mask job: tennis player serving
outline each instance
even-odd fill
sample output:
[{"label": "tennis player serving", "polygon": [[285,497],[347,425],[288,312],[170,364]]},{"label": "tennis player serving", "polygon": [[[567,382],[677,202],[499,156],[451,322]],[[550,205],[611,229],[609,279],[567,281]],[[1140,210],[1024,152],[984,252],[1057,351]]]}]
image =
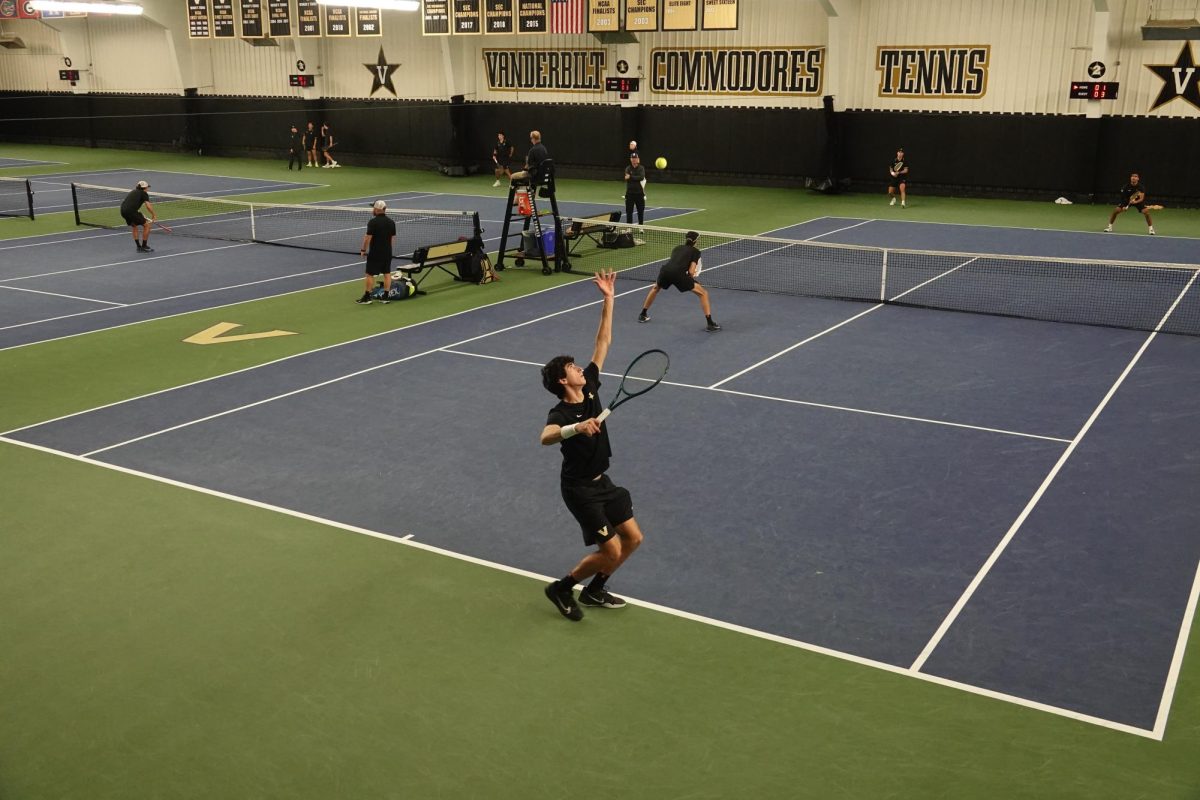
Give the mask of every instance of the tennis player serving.
[{"label": "tennis player serving", "polygon": [[[544,592],[562,615],[575,622],[584,617],[580,605],[608,608],[622,608],[626,602],[605,590],[608,579],[642,543],[643,535],[633,515],[630,492],[612,482],[607,473],[611,453],[606,424],[596,418],[604,412],[598,395],[600,372],[610,347],[616,272],[600,270],[593,279],[603,297],[599,327],[591,360],[584,368],[577,365],[571,355],[559,355],[541,368],[543,386],[560,400],[549,413],[539,441],[545,446],[560,444],[563,459],[560,475],[561,495],[566,506],[580,525],[585,545],[597,547],[561,579],[547,585]],[[590,578],[590,583],[581,590],[577,603],[572,588]]]},{"label": "tennis player serving", "polygon": [[1104,232],[1112,232],[1114,223],[1117,217],[1131,207],[1135,208],[1142,213],[1147,223],[1149,236],[1156,234],[1149,211],[1151,207],[1146,205],[1145,201],[1147,192],[1144,184],[1141,183],[1139,174],[1135,172],[1130,175],[1129,183],[1121,189],[1119,202],[1112,212]]}]

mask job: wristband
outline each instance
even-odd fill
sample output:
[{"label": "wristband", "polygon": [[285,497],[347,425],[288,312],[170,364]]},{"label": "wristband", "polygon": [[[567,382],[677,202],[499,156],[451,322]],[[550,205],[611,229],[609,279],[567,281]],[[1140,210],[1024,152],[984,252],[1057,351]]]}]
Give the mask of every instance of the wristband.
[{"label": "wristband", "polygon": [[563,440],[569,439],[577,434],[576,428],[574,424],[562,426],[560,430],[560,435]]}]

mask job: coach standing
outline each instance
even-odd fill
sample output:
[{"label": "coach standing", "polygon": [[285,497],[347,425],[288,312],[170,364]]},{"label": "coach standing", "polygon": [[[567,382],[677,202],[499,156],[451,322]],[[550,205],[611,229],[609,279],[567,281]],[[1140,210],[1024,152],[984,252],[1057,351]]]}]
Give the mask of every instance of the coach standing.
[{"label": "coach standing", "polygon": [[645,200],[645,193],[644,188],[646,177],[645,167],[641,165],[639,153],[635,152],[630,152],[630,163],[625,169],[624,173],[625,185],[625,193],[626,223],[632,224],[633,210],[637,209],[637,220],[639,225],[644,224]]},{"label": "coach standing", "polygon": [[[126,223],[131,226],[134,241],[138,252],[153,252],[148,243],[151,226],[141,211],[143,204],[151,215],[151,221],[157,221],[157,216],[149,199],[147,190],[151,187],[146,180],[137,181],[135,188],[127,194],[120,206],[120,212]],[[142,232],[139,240],[139,228]]]},{"label": "coach standing", "polygon": [[376,276],[382,274],[384,293],[381,303],[387,304],[391,285],[391,267],[392,251],[396,230],[395,222],[385,214],[387,207],[384,200],[376,200],[373,205],[373,215],[368,224],[360,252],[360,256],[365,256],[365,291],[356,304],[371,304],[371,294],[375,287]]}]

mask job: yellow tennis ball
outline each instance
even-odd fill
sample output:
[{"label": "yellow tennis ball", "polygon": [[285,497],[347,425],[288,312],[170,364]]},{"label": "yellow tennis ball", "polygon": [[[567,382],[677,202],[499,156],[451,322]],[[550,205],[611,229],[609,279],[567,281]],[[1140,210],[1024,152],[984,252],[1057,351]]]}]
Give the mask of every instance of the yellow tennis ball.
[{"label": "yellow tennis ball", "polygon": [[665,169],[668,164],[666,157],[658,157],[655,162],[655,166],[659,169]]}]

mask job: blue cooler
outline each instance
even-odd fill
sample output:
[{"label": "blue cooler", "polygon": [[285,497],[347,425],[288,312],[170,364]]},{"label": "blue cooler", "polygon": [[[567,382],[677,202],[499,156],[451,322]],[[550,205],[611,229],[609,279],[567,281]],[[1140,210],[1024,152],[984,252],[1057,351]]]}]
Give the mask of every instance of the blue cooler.
[{"label": "blue cooler", "polygon": [[556,231],[552,226],[543,231],[541,239],[542,245],[542,250],[547,257],[555,255],[555,245]]}]

